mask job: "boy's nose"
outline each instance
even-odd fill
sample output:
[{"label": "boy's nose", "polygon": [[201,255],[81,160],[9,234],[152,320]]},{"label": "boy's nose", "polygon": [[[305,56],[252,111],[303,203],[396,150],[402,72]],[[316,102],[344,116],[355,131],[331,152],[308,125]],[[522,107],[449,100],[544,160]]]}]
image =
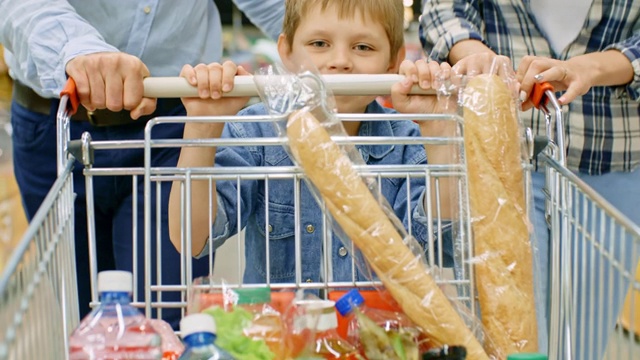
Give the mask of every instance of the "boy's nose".
[{"label": "boy's nose", "polygon": [[333,72],[348,72],[352,70],[353,65],[351,60],[349,56],[343,52],[337,51],[332,54],[330,59],[328,65],[329,70]]}]

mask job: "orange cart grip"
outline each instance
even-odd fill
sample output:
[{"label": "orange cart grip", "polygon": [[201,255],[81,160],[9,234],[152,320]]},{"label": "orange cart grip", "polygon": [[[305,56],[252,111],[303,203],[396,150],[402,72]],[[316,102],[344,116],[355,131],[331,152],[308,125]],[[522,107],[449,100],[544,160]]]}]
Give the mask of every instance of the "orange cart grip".
[{"label": "orange cart grip", "polygon": [[547,82],[541,83],[534,83],[533,90],[530,99],[535,107],[539,109],[541,105],[546,105],[548,99],[546,95],[546,91],[548,90],[553,92],[554,90],[553,86]]},{"label": "orange cart grip", "polygon": [[79,99],[77,94],[75,81],[71,78],[69,78],[63,89],[60,94],[61,97],[67,95],[69,100],[67,105],[67,109],[70,116],[77,112],[79,105]]}]

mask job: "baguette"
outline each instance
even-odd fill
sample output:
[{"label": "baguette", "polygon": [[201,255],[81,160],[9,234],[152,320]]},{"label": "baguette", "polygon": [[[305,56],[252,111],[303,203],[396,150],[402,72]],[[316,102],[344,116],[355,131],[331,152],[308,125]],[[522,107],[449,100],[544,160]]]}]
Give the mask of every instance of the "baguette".
[{"label": "baguette", "polygon": [[469,193],[474,241],[474,265],[482,322],[492,343],[486,344],[488,351],[504,359],[509,354],[523,352],[535,352],[537,348],[537,329],[534,300],[532,255],[529,226],[526,213],[520,141],[513,97],[504,83],[497,75],[481,75],[470,80],[466,87],[463,103],[464,113],[464,140],[467,158]]},{"label": "baguette", "polygon": [[425,265],[411,251],[391,221],[354,168],[351,161],[331,139],[327,132],[313,115],[304,110],[290,115],[287,127],[287,134],[292,155],[304,171],[309,180],[315,185],[324,200],[329,211],[345,233],[361,251],[387,289],[398,302],[403,311],[430,336],[435,345],[462,345],[466,347],[470,358],[480,360],[489,359],[482,347],[430,275]]}]

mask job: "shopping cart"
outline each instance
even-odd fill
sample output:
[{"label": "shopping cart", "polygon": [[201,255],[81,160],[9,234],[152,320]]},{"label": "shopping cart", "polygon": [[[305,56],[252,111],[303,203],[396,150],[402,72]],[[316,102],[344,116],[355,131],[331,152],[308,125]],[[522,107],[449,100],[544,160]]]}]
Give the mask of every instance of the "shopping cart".
[{"label": "shopping cart", "polygon": [[[0,338],[0,359],[65,358],[68,334],[78,323],[73,252],[73,192],[70,180],[73,161],[81,161],[85,166],[88,209],[93,207],[92,182],[95,176],[122,176],[131,178],[133,182],[144,181],[145,203],[153,196],[160,202],[160,187],[163,183],[179,181],[183,194],[189,194],[192,180],[214,181],[227,180],[240,182],[253,178],[267,183],[279,180],[293,181],[295,189],[299,189],[304,179],[303,171],[295,166],[253,169],[249,168],[154,168],[146,156],[144,168],[100,169],[92,166],[92,152],[142,147],[148,156],[152,148],[191,146],[241,146],[247,143],[236,140],[215,139],[203,141],[169,140],[151,139],[151,129],[170,123],[194,121],[186,117],[156,118],[147,123],[145,140],[115,144],[92,141],[88,133],[80,141],[68,142],[69,113],[65,109],[67,98],[63,96],[59,118],[59,177],[0,280],[0,295],[2,299]],[[459,274],[439,277],[439,284],[449,288],[448,295],[476,311],[473,269],[467,260],[472,257],[470,218],[468,212],[465,165],[463,161],[446,165],[371,167],[358,168],[361,174],[378,180],[398,178],[422,178],[436,189],[437,198],[440,181],[451,180],[456,184],[459,200],[457,228]],[[634,252],[640,240],[640,231],[564,168],[561,141],[550,144],[549,151],[541,156],[550,166],[549,216],[554,242],[554,249],[567,246],[570,230],[569,222],[577,196],[582,196],[591,208],[602,209],[601,219],[612,221],[622,231],[634,239]],[[159,262],[154,270],[149,260],[140,265],[134,260],[134,273],[145,272],[145,297],[134,292],[134,303],[150,315],[154,309],[160,317],[164,308],[181,308],[184,316],[189,294],[200,289],[222,288],[222,284],[195,285],[192,280],[190,247],[187,243],[191,230],[186,219],[190,219],[190,207],[187,201],[181,214],[184,253],[179,268],[183,280],[180,285],[165,285],[158,281],[152,282],[151,274],[163,265]],[[551,343],[551,359],[572,358],[560,356],[576,325],[572,311],[578,299],[572,297],[571,286],[573,282],[565,265],[567,252],[553,252],[554,277],[551,334],[560,341]],[[372,78],[368,76],[344,83],[339,77],[328,79],[327,83],[336,95],[348,95],[368,89],[367,94],[385,94],[397,77]],[[286,284],[268,283],[274,289],[326,289],[359,286],[372,286],[376,283],[358,281],[355,277],[350,281],[332,282],[325,269],[324,281],[308,282],[297,273],[295,282]],[[463,144],[462,138],[360,138],[339,139],[342,144],[431,144],[438,145]],[[181,79],[174,79],[167,85],[164,79],[148,79],[145,95],[157,97],[194,95],[194,91]],[[439,226],[429,240],[429,261],[434,270],[442,264],[442,254],[436,253],[444,220],[437,209],[427,211],[428,222]],[[339,116],[344,121],[362,120],[405,119],[424,121],[447,120],[462,126],[461,118],[454,115],[422,115],[366,116]],[[151,227],[151,218],[158,215],[145,206],[145,259],[152,259],[150,243],[157,230]],[[97,277],[94,219],[89,215],[91,274],[94,285]],[[243,241],[227,242],[236,248],[237,265],[233,270],[237,278],[242,279],[244,251]],[[271,117],[240,119],[236,117],[210,117],[196,120],[206,122],[273,121],[279,119]],[[256,146],[281,146],[285,143],[279,138],[258,138],[245,140]],[[235,95],[255,94],[255,87],[249,83],[237,86]],[[163,301],[162,292],[180,291],[182,295],[179,302]],[[610,262],[615,277],[632,280],[632,276]],[[307,230],[295,222],[296,248],[300,249],[300,233]],[[612,260],[605,250],[595,246],[604,262]],[[332,249],[331,236],[324,236],[324,249]],[[98,301],[95,286],[92,290],[93,302]],[[321,228],[326,230],[330,220],[325,219]],[[239,282],[223,286],[248,286]],[[300,258],[297,250],[296,263],[300,269]],[[297,190],[293,197],[299,202],[300,198]],[[562,140],[561,125],[557,138]],[[156,81],[162,81],[161,86],[153,86]],[[571,223],[575,227],[581,224],[575,220]]]},{"label": "shopping cart", "polygon": [[[625,331],[617,331],[608,343],[601,339],[610,339],[612,319],[616,318],[626,294],[640,292],[640,282],[634,277],[640,256],[640,227],[631,221],[566,167],[562,106],[558,102],[550,85],[545,84],[535,89],[532,99],[544,113],[547,124],[547,138],[553,140],[537,160],[546,163],[547,220],[551,230],[551,296],[549,350],[549,359],[599,359],[608,350],[607,355],[614,359],[637,359],[640,355],[638,340],[632,335],[625,335]],[[639,325],[633,323],[633,313],[640,305],[630,301],[631,314],[628,328],[631,332]]]}]

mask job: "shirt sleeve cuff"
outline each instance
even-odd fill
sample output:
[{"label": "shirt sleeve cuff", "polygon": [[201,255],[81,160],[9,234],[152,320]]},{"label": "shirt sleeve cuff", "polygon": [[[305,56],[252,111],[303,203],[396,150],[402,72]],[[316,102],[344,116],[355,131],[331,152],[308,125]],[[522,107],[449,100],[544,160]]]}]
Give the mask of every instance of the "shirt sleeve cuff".
[{"label": "shirt sleeve cuff", "polygon": [[631,63],[634,73],[633,79],[630,84],[614,87],[614,93],[618,98],[628,97],[634,101],[640,100],[640,36],[635,36],[627,40],[619,43],[613,44],[603,50],[617,50],[627,57]]},{"label": "shirt sleeve cuff", "polygon": [[223,245],[225,241],[229,238],[230,233],[229,224],[228,218],[224,209],[224,205],[221,200],[221,196],[217,196],[217,208],[216,219],[213,225],[212,229],[212,233],[213,239],[208,238],[206,243],[204,247],[200,253],[194,256],[194,258],[199,259],[207,255],[211,252],[210,248],[213,248],[214,253],[219,247]]},{"label": "shirt sleeve cuff", "polygon": [[58,94],[64,86],[67,80],[66,73],[66,66],[68,62],[78,56],[95,53],[108,52],[120,52],[117,48],[104,42],[104,40],[93,35],[89,35],[72,39],[64,46],[60,55],[62,62],[55,80],[55,88],[58,89]]}]

